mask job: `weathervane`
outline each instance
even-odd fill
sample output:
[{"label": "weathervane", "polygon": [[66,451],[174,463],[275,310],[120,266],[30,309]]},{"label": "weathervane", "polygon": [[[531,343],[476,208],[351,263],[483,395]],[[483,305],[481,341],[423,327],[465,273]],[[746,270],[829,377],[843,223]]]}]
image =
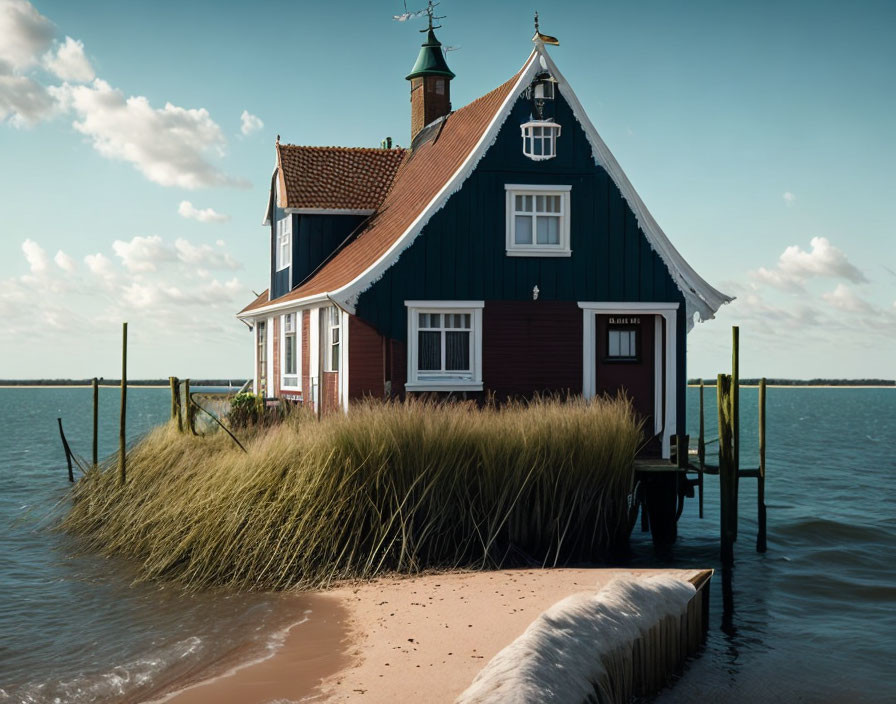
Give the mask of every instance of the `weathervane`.
[{"label": "weathervane", "polygon": [[535,43],[549,44],[557,46],[559,43],[558,39],[552,36],[543,34],[540,32],[539,23],[539,15],[536,10],[534,17],[535,34],[532,40]]},{"label": "weathervane", "polygon": [[[436,29],[440,29],[442,25],[433,24],[439,20],[443,19],[447,16],[439,16],[435,15],[435,7],[439,5],[440,1],[429,0],[427,7],[419,10],[413,11],[408,11],[406,0],[403,0],[404,12],[399,15],[393,15],[393,20],[403,22],[425,16],[428,18],[428,26],[418,31],[422,33],[427,33]],[[441,46],[442,53],[459,50],[460,46]]]}]

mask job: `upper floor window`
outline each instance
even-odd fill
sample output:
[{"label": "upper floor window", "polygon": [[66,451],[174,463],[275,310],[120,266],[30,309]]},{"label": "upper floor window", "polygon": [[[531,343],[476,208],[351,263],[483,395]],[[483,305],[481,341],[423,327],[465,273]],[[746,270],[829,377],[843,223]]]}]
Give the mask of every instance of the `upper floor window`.
[{"label": "upper floor window", "polygon": [[521,125],[524,155],[533,160],[546,160],[555,157],[557,153],[557,140],[561,133],[561,126],[550,120],[533,120]]},{"label": "upper floor window", "polygon": [[507,184],[506,188],[506,253],[511,256],[571,256],[569,207],[571,185],[539,185]]},{"label": "upper floor window", "polygon": [[427,391],[482,390],[482,301],[405,301],[408,308],[408,380],[405,387],[409,391]]},{"label": "upper floor window", "polygon": [[340,309],[336,306],[330,306],[324,310],[325,320],[326,345],[325,350],[325,371],[332,372],[338,372],[340,367]]},{"label": "upper floor window", "polygon": [[275,265],[276,272],[291,266],[291,225],[292,215],[287,215],[286,217],[276,222]]},{"label": "upper floor window", "polygon": [[298,335],[297,313],[290,313],[282,316],[282,324],[283,332],[281,344],[282,387],[300,388],[299,378]]}]

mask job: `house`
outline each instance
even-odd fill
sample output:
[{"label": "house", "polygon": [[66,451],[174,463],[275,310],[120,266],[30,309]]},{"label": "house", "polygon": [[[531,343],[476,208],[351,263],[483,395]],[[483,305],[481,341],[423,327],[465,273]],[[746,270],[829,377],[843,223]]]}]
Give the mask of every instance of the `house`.
[{"label": "house", "polygon": [[669,457],[671,439],[685,428],[686,334],[696,320],[708,320],[729,297],[712,287],[689,266],[655,221],[600,136],[544,45],[557,42],[536,32],[534,48],[520,70],[506,82],[461,109],[451,110],[451,71],[431,25],[410,75],[411,137],[410,148],[305,147],[276,143],[276,161],[264,225],[270,229],[270,287],[237,315],[254,329],[256,393],[313,404],[317,410],[347,409],[355,399],[425,393],[505,397],[557,391],[594,395],[626,388],[644,419],[656,453]]}]

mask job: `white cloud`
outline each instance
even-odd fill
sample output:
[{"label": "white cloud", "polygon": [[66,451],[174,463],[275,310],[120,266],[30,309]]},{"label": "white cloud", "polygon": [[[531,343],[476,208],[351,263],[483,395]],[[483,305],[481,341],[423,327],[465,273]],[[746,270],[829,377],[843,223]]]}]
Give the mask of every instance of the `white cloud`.
[{"label": "white cloud", "polygon": [[198,209],[189,201],[183,200],[179,205],[178,212],[182,217],[195,220],[206,223],[221,223],[229,221],[231,219],[229,215],[219,213],[211,208],[202,209]]},{"label": "white cloud", "polygon": [[178,258],[183,263],[193,265],[200,265],[205,268],[234,270],[240,268],[241,264],[226,251],[222,251],[224,246],[223,241],[218,240],[218,250],[207,244],[194,245],[185,239],[177,239],[174,244]]},{"label": "white cloud", "polygon": [[213,186],[243,186],[213,165],[205,156],[209,151],[223,154],[225,141],[222,131],[205,109],[187,109],[168,103],[161,109],[153,108],[144,96],[125,98],[124,94],[101,79],[95,79],[91,84],[76,86],[68,84],[49,90],[65,108],[72,110],[81,118],[73,123],[75,129],[88,137],[97,151],[107,158],[129,162],[150,180],[161,185],[191,189]]},{"label": "white cloud", "polygon": [[782,194],[782,197],[788,206],[792,205],[797,199],[796,195],[791,192],[787,191]]},{"label": "white cloud", "polygon": [[28,77],[16,75],[8,72],[8,65],[0,61],[0,122],[7,120],[15,127],[24,127],[33,125],[53,113],[55,102],[45,87],[37,83]]},{"label": "white cloud", "polygon": [[53,112],[54,101],[45,87],[21,73],[38,65],[39,56],[50,46],[55,31],[51,22],[43,16],[29,3],[22,0],[0,0],[0,122],[9,121],[13,126],[20,127],[31,126]]},{"label": "white cloud", "polygon": [[23,71],[36,64],[40,55],[50,46],[55,32],[52,22],[42,15],[26,0],[0,0],[0,63],[7,63],[13,71]]},{"label": "white cloud", "polygon": [[841,283],[833,291],[822,294],[823,299],[836,309],[849,312],[860,313],[869,313],[874,311],[874,307],[866,301],[857,296],[850,288]]},{"label": "white cloud", "polygon": [[121,260],[125,268],[131,272],[155,271],[160,263],[174,261],[175,254],[169,245],[163,241],[159,235],[152,236],[135,236],[128,242],[117,240],[113,242],[112,247],[115,253]]},{"label": "white cloud", "polygon": [[865,275],[849,261],[845,254],[824,237],[813,237],[810,243],[812,251],[806,252],[797,245],[788,246],[780,256],[777,266],[773,269],[762,268],[750,274],[756,280],[785,290],[800,291],[808,279],[817,277],[834,278],[841,278],[854,283],[863,283],[868,281]]},{"label": "white cloud", "polygon": [[54,258],[55,262],[59,268],[67,272],[71,272],[75,270],[76,266],[75,260],[67,254],[61,250],[58,250]]},{"label": "white cloud", "polygon": [[265,125],[261,119],[245,110],[241,113],[241,131],[244,136],[247,136],[261,129]]},{"label": "white cloud", "polygon": [[48,267],[49,259],[44,249],[39,244],[27,238],[22,244],[21,248],[29,265],[30,271],[34,274],[40,274],[46,271]]},{"label": "white cloud", "polygon": [[95,76],[94,70],[84,52],[84,46],[82,42],[66,36],[65,40],[56,50],[55,55],[52,51],[43,58],[45,67],[63,81],[86,82],[91,81]]}]

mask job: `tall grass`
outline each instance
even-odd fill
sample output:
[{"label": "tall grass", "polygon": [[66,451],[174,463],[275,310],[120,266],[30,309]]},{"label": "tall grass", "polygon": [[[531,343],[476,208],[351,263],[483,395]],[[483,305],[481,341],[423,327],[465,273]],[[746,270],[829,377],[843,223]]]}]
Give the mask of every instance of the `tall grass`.
[{"label": "tall grass", "polygon": [[627,532],[627,499],[632,483],[632,462],[642,435],[628,400],[621,398],[590,401],[543,399],[496,408],[426,402],[368,403],[320,421],[299,412],[277,426],[262,429],[241,439],[249,452],[243,453],[224,432],[202,437],[179,434],[171,424],[155,429],[128,454],[128,482],[123,486],[110,468],[92,468],[74,487],[70,511],[61,522],[64,529],[83,538],[89,548],[138,560],[146,578],[172,580],[193,588],[224,584],[244,588],[317,588],[341,578],[365,578],[387,571],[413,572],[432,567],[491,567],[535,561],[546,564],[595,559]]}]

